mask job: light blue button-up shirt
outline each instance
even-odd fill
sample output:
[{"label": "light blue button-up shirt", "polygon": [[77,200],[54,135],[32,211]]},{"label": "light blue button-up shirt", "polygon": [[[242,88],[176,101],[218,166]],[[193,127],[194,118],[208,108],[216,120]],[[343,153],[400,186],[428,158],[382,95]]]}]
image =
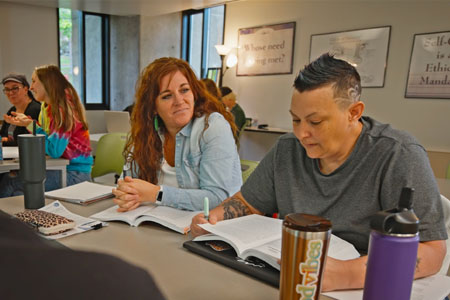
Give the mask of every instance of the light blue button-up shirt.
[{"label": "light blue button-up shirt", "polygon": [[205,132],[205,117],[195,118],[176,135],[175,154],[175,165],[178,188],[170,186],[163,185],[163,191],[162,204],[186,210],[203,210],[203,197],[208,197],[211,209],[217,206],[225,199],[239,191],[242,184],[242,179],[240,161],[235,142],[230,125],[220,113],[211,113],[208,119],[208,126]]}]

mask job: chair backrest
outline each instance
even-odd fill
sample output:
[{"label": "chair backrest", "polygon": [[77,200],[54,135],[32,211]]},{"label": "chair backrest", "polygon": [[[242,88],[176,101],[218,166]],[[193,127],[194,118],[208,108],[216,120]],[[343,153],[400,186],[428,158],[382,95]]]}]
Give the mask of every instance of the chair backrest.
[{"label": "chair backrest", "polygon": [[449,163],[446,174],[446,179],[450,179],[450,163]]},{"label": "chair backrest", "polygon": [[251,174],[256,168],[259,163],[258,161],[254,161],[241,159],[240,161],[241,163],[241,168],[243,184],[246,181]]},{"label": "chair backrest", "polygon": [[447,252],[443,262],[440,272],[439,270],[439,274],[445,275],[449,275],[450,277],[450,268],[449,270],[450,262],[450,200],[445,197],[441,194],[441,200],[443,211],[444,216],[444,220],[447,232],[449,239],[446,240],[447,248]]},{"label": "chair backrest", "polygon": [[113,173],[119,176],[122,172],[125,161],[122,153],[124,149],[126,143],[127,137],[127,133],[109,133],[102,136],[98,142],[95,157],[94,163],[91,174],[92,179],[106,174]]}]

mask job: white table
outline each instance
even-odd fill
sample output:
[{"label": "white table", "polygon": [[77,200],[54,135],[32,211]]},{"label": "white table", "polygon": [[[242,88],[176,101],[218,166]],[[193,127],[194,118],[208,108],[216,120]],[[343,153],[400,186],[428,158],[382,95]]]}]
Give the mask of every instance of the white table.
[{"label": "white table", "polygon": [[[46,169],[49,170],[60,170],[61,172],[61,179],[62,187],[66,187],[67,185],[67,172],[66,167],[69,163],[69,161],[70,160],[58,158],[60,159],[47,158],[46,163]],[[1,161],[0,162],[0,173],[12,171],[10,170],[18,170],[20,169],[20,165],[17,159],[9,159]]]},{"label": "white table", "polygon": [[[64,238],[58,241],[68,247],[74,249],[99,252],[114,255],[143,268],[152,274],[157,284],[168,299],[180,299],[187,300],[210,299],[220,300],[231,299],[249,299],[274,300],[279,298],[279,290],[265,283],[239,272],[193,253],[182,247],[183,242],[190,240],[190,236],[177,233],[166,228],[150,222],[143,223],[138,227],[132,227],[125,223],[119,222],[110,222],[107,227]],[[64,206],[72,212],[80,215],[87,216],[105,209],[113,205],[112,200],[104,200],[85,206],[62,202]],[[8,213],[16,213],[24,210],[23,196],[0,199],[0,208]],[[320,299],[330,299],[325,296]],[[50,200],[46,200],[46,204],[50,203]],[[97,272],[105,270],[92,270]]]},{"label": "white table", "polygon": [[108,134],[106,133],[94,133],[96,134],[91,134],[89,135],[91,143],[94,142],[98,142],[102,136]]}]

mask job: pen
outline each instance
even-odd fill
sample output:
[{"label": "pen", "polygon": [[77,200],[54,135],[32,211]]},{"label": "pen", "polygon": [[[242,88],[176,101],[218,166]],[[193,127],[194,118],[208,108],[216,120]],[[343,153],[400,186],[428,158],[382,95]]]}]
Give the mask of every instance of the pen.
[{"label": "pen", "polygon": [[204,216],[207,221],[209,218],[209,201],[208,197],[205,197],[204,200]]}]

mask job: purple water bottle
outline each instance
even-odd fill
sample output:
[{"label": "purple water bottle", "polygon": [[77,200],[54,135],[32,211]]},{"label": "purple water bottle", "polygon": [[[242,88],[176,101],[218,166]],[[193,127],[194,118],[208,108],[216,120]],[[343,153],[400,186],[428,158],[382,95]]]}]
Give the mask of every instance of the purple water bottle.
[{"label": "purple water bottle", "polygon": [[398,208],[380,212],[373,216],[371,220],[371,225],[372,231],[370,236],[366,276],[363,296],[363,300],[386,300],[390,299],[401,300],[409,300],[410,298],[416,263],[419,238],[418,232],[419,220],[412,209],[412,196],[415,189],[406,187],[402,189]]}]

